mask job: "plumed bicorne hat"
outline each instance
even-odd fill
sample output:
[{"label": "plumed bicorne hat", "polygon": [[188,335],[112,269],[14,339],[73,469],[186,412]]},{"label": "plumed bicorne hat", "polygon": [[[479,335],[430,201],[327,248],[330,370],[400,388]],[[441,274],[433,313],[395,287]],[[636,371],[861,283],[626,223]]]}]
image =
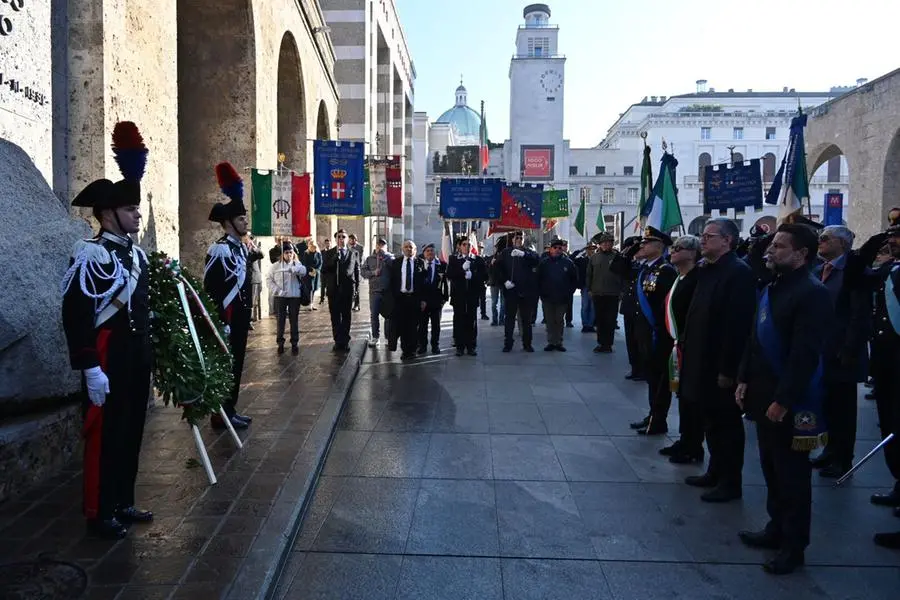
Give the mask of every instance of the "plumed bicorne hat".
[{"label": "plumed bicorne hat", "polygon": [[208,220],[220,223],[231,220],[236,217],[246,215],[247,211],[243,201],[244,191],[244,183],[234,167],[228,162],[222,162],[215,166],[217,181],[222,193],[231,200],[226,203],[217,202],[213,205]]},{"label": "plumed bicorne hat", "polygon": [[73,199],[72,206],[93,208],[95,212],[104,209],[113,209],[122,207],[139,205],[141,200],[141,190],[140,183],[145,171],[148,153],[149,152],[137,127],[133,122],[125,121],[115,124],[112,136],[112,150],[123,179],[115,183],[108,179],[97,179],[87,186]]}]

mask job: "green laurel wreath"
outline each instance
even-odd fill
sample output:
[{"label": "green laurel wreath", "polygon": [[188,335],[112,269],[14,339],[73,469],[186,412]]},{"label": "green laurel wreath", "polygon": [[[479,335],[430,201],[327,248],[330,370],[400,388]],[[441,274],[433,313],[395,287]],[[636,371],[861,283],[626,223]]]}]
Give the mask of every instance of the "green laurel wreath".
[{"label": "green laurel wreath", "polygon": [[[151,338],[154,352],[154,383],[166,406],[170,404],[183,409],[182,418],[194,426],[209,415],[218,413],[222,400],[230,396],[233,383],[231,355],[225,351],[210,326],[210,321],[218,331],[221,339],[227,339],[213,304],[191,274],[182,268],[178,261],[161,252],[154,252],[149,256],[150,308],[153,315],[153,322]],[[177,288],[182,279],[193,287],[206,310],[205,317],[188,292],[190,310],[204,358],[205,371],[193,343]]]}]

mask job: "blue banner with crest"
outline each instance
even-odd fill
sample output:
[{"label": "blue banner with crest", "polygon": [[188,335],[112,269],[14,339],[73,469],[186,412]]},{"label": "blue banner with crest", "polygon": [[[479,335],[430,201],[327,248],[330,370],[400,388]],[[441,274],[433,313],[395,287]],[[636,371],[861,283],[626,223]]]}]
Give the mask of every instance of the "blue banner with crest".
[{"label": "blue banner with crest", "polygon": [[316,215],[362,216],[364,212],[364,200],[363,196],[365,147],[363,142],[344,141],[314,140],[314,206]]}]

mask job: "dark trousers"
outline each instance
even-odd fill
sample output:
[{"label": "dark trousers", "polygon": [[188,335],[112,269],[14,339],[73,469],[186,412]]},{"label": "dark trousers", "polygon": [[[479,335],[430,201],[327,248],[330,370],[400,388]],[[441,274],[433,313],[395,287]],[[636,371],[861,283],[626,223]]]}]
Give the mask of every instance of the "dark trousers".
[{"label": "dark trousers", "polygon": [[619,301],[618,296],[609,296],[593,295],[592,300],[594,305],[595,319],[595,323],[597,338],[597,344],[606,347],[611,347],[613,344],[616,324],[618,316],[618,307]]},{"label": "dark trousers", "polygon": [[624,331],[626,342],[626,347],[628,359],[633,374],[638,375],[643,375],[638,345],[635,333],[635,327],[636,317],[626,314],[624,317]]},{"label": "dark trousers", "polygon": [[457,350],[475,350],[477,343],[477,323],[478,299],[476,298],[463,302],[459,302],[453,306],[453,336]]},{"label": "dark trousers", "polygon": [[233,374],[234,380],[231,397],[223,405],[227,415],[232,416],[236,413],[235,408],[238,400],[246,352],[249,330],[251,309],[236,306],[232,315],[231,332],[229,339],[233,360]]},{"label": "dark trousers", "polygon": [[420,349],[426,348],[428,344],[429,334],[429,325],[431,330],[431,348],[438,348],[440,339],[442,307],[428,307],[421,315],[418,333],[418,344]]},{"label": "dark trousers", "polygon": [[399,336],[401,350],[403,354],[414,354],[416,350],[418,338],[418,330],[422,312],[419,302],[414,295],[399,293],[396,299],[396,304],[392,313],[392,317],[397,328]]},{"label": "dark trousers", "polygon": [[787,418],[781,423],[774,423],[764,416],[757,424],[757,430],[760,460],[767,487],[767,509],[770,519],[765,530],[776,539],[780,540],[783,550],[802,551],[809,545],[811,514],[811,468],[808,452],[794,451],[791,446],[793,437],[792,418]]},{"label": "dark trousers", "polygon": [[546,300],[542,300],[542,305],[544,313],[546,324],[547,341],[549,345],[558,346],[562,346],[564,334],[566,303],[554,303]]},{"label": "dark trousers", "polygon": [[285,341],[285,321],[288,320],[290,328],[290,342],[292,347],[298,345],[299,339],[299,320],[300,298],[276,297],[274,298],[277,317],[277,329],[276,338],[279,346],[283,348]]},{"label": "dark trousers", "polygon": [[486,287],[483,287],[480,292],[479,303],[480,309],[480,313],[482,317],[486,317],[487,315],[486,307],[487,289]]},{"label": "dark trousers", "polygon": [[571,325],[573,322],[573,297],[569,297],[566,310],[565,317],[565,321],[567,325]]},{"label": "dark trousers", "polygon": [[149,351],[131,337],[130,332],[115,331],[106,335],[107,343],[100,347],[100,365],[109,380],[110,391],[103,406],[97,408],[87,399],[86,388],[83,404],[84,427],[83,514],[90,519],[112,519],[115,509],[133,506],[135,485],[150,389],[150,364]]},{"label": "dark trousers", "polygon": [[671,404],[671,391],[668,374],[668,361],[672,347],[672,341],[665,336],[653,343],[652,331],[641,326],[640,339],[643,368],[648,387],[648,394],[649,414],[652,424],[665,424]]},{"label": "dark trousers", "polygon": [[703,399],[704,427],[710,457],[708,469],[723,486],[740,488],[742,484],[742,472],[744,457],[745,434],[743,426],[742,411],[734,400],[735,386],[724,389],[712,387]]},{"label": "dark trousers", "polygon": [[[900,361],[900,347],[896,344],[887,344],[876,341],[872,345],[872,370],[875,383],[877,412],[882,439],[891,433],[900,433],[900,378],[896,372]],[[885,461],[892,476],[896,481],[896,489],[900,490],[900,440],[895,439],[884,447]]]},{"label": "dark trousers", "polygon": [[329,289],[328,300],[328,304],[331,321],[334,342],[339,346],[349,346],[350,338],[351,315],[353,299],[353,294],[352,290],[333,292]]},{"label": "dark trousers", "polygon": [[702,453],[703,449],[704,433],[704,417],[703,412],[699,403],[680,394],[679,393],[678,399],[680,444],[687,453]]},{"label": "dark trousers", "polygon": [[829,432],[828,441],[824,454],[830,457],[835,464],[842,467],[849,467],[853,460],[856,437],[857,417],[857,391],[858,387],[856,382],[830,381],[826,386],[823,407],[824,416]]},{"label": "dark trousers", "polygon": [[521,315],[519,321],[522,338],[523,347],[528,347],[532,345],[534,314],[532,311],[536,304],[536,299],[520,296],[514,292],[508,292],[505,296],[505,321],[504,325],[505,341],[505,346],[512,346],[517,315]]}]

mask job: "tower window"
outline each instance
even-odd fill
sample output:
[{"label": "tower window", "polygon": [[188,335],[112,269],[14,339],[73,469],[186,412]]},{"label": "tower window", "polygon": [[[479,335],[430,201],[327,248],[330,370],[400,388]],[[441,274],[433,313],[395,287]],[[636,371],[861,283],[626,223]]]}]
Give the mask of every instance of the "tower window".
[{"label": "tower window", "polygon": [[569,175],[572,176],[577,176],[578,172],[578,167],[576,166],[569,166]]},{"label": "tower window", "polygon": [[549,56],[549,37],[532,37],[528,39],[528,56],[534,57]]},{"label": "tower window", "polygon": [[627,176],[632,176],[634,173],[634,167],[632,166],[624,166],[624,175]]}]

